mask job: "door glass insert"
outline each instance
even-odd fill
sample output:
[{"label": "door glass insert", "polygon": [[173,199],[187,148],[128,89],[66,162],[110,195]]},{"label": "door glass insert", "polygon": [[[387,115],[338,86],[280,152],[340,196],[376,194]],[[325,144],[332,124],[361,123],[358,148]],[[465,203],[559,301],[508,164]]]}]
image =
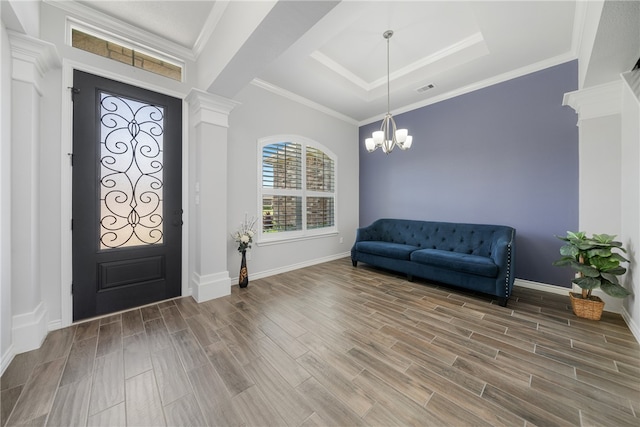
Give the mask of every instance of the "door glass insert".
[{"label": "door glass insert", "polygon": [[104,249],[159,244],[163,242],[163,155],[164,107],[144,103],[105,92],[100,92],[100,249]]}]

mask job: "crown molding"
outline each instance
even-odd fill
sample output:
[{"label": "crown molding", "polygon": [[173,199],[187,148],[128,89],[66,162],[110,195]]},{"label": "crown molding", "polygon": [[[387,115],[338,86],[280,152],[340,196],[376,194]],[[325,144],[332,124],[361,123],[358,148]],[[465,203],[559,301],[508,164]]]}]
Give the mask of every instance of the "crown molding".
[{"label": "crown molding", "polygon": [[198,58],[202,52],[206,44],[212,35],[216,27],[220,21],[230,2],[230,0],[220,1],[222,0],[216,0],[195,43],[194,44],[193,51],[195,58]]},{"label": "crown molding", "polygon": [[640,69],[634,69],[636,70],[629,71],[622,74],[622,78],[631,92],[635,95],[636,99],[640,102]]},{"label": "crown molding", "polygon": [[[389,78],[391,82],[399,79],[416,72],[423,68],[445,59],[453,55],[459,54],[466,49],[482,44],[486,52],[488,52],[482,33],[478,32],[463,39],[432,54],[413,62],[390,74]],[[370,82],[366,81],[326,55],[316,50],[310,57],[363,90],[369,92],[388,83],[386,74],[382,77]]]},{"label": "crown molding", "polygon": [[61,67],[61,61],[55,45],[27,35],[16,32],[11,30],[7,30],[9,41],[11,47],[12,65],[12,79],[15,80],[33,84],[38,92],[42,95],[42,79],[49,70],[56,69]]},{"label": "crown molding", "polygon": [[[539,71],[577,59],[573,52],[567,52],[567,53],[523,67],[453,90],[417,103],[410,104],[391,111],[395,115],[411,111],[468,93],[478,90],[519,77]],[[380,120],[384,118],[384,113],[379,115],[368,118],[359,122],[360,127]]]},{"label": "crown molding", "polygon": [[358,126],[359,122],[352,118],[306,98],[267,82],[256,78],[251,81],[251,84],[258,87],[283,97],[321,112],[350,124]]},{"label": "crown molding", "polygon": [[587,17],[587,6],[585,1],[576,1],[575,4],[574,20],[573,24],[572,41],[571,50],[577,58],[579,56],[581,47],[583,43],[584,34]]},{"label": "crown molding", "polygon": [[94,26],[102,32],[110,32],[115,36],[120,39],[128,41],[134,44],[161,55],[165,54],[173,55],[176,59],[195,61],[197,57],[192,50],[173,42],[161,38],[148,32],[131,25],[123,22],[86,6],[75,1],[55,0],[41,0],[47,4],[53,6],[64,11],[84,23]]},{"label": "crown molding", "polygon": [[578,126],[584,120],[607,116],[621,113],[622,105],[622,80],[617,80],[612,82],[588,88],[566,93],[563,98],[563,105],[567,105],[574,109],[578,115]]},{"label": "crown molding", "polygon": [[201,123],[206,123],[224,127],[228,127],[228,116],[233,109],[240,104],[239,102],[200,90],[195,88],[187,95],[186,100],[189,104],[191,120],[191,124],[195,126]]}]

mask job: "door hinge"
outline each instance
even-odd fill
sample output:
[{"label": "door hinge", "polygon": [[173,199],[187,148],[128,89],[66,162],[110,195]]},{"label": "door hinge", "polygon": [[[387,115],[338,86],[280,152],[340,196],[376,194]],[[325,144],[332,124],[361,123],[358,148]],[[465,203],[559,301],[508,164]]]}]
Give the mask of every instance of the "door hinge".
[{"label": "door hinge", "polygon": [[74,283],[71,283],[71,294],[74,294]]},{"label": "door hinge", "polygon": [[73,229],[73,219],[71,219],[70,223],[70,227],[72,231]]},{"label": "door hinge", "polygon": [[73,167],[74,154],[72,153],[67,153],[67,154],[69,157],[70,161],[70,165]]},{"label": "door hinge", "polygon": [[80,89],[73,87],[68,87],[69,90],[70,88],[72,98],[72,102],[76,101],[75,100],[75,96],[80,93]]}]

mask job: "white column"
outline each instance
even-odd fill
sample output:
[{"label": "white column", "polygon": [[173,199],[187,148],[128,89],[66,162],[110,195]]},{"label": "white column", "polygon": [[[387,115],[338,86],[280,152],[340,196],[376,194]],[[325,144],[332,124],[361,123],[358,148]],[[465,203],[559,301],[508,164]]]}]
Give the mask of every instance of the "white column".
[{"label": "white column", "polygon": [[188,97],[190,123],[189,162],[195,166],[190,170],[189,185],[190,221],[194,226],[190,228],[190,262],[192,295],[196,301],[201,302],[230,294],[231,281],[226,265],[229,234],[227,230],[227,145],[228,115],[237,103],[228,99],[197,90],[193,90]]},{"label": "white column", "polygon": [[39,217],[42,213],[39,203],[40,192],[39,183],[40,119],[40,99],[43,95],[42,80],[47,71],[55,67],[60,67],[60,61],[54,45],[14,32],[9,32],[12,58],[11,133],[11,172],[12,264],[12,305],[13,317],[12,338],[16,354],[39,347],[47,332],[47,309],[41,294],[39,248],[40,242]]},{"label": "white column", "polygon": [[[622,229],[622,182],[621,167],[622,163],[621,140],[621,108],[622,82],[618,80],[610,83],[576,91],[565,94],[563,104],[571,106],[578,114],[579,138],[579,229],[590,234],[613,234],[620,237]],[[623,306],[623,300],[611,297],[598,290],[596,294],[605,301],[605,310],[620,313]],[[574,291],[578,290],[574,284]]]},{"label": "white column", "polygon": [[623,195],[621,240],[626,246],[631,274],[627,274],[623,283],[632,293],[624,302],[624,309],[622,314],[637,340],[640,341],[640,184],[640,70],[634,70],[623,74],[621,131],[622,149],[622,186],[621,191]]}]

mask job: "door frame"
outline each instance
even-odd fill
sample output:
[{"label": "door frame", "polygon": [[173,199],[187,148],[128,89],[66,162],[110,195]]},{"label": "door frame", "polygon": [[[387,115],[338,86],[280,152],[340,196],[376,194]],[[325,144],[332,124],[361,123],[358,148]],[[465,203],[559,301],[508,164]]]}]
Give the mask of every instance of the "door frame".
[{"label": "door frame", "polygon": [[[108,71],[69,59],[63,59],[62,69],[61,120],[61,139],[60,154],[61,176],[61,242],[61,323],[60,327],[65,327],[73,324],[73,297],[71,292],[72,274],[72,233],[71,229],[72,211],[72,168],[69,154],[73,149],[73,104],[69,88],[73,86],[73,70],[82,71],[177,98],[182,100],[182,109],[183,113],[182,122],[182,203],[184,223],[182,229],[181,296],[191,296],[191,288],[189,284],[189,247],[190,224],[188,220],[189,216],[189,133],[189,111],[186,99],[187,93],[178,92],[124,75]],[[49,329],[55,328],[59,325],[49,325]]]}]

